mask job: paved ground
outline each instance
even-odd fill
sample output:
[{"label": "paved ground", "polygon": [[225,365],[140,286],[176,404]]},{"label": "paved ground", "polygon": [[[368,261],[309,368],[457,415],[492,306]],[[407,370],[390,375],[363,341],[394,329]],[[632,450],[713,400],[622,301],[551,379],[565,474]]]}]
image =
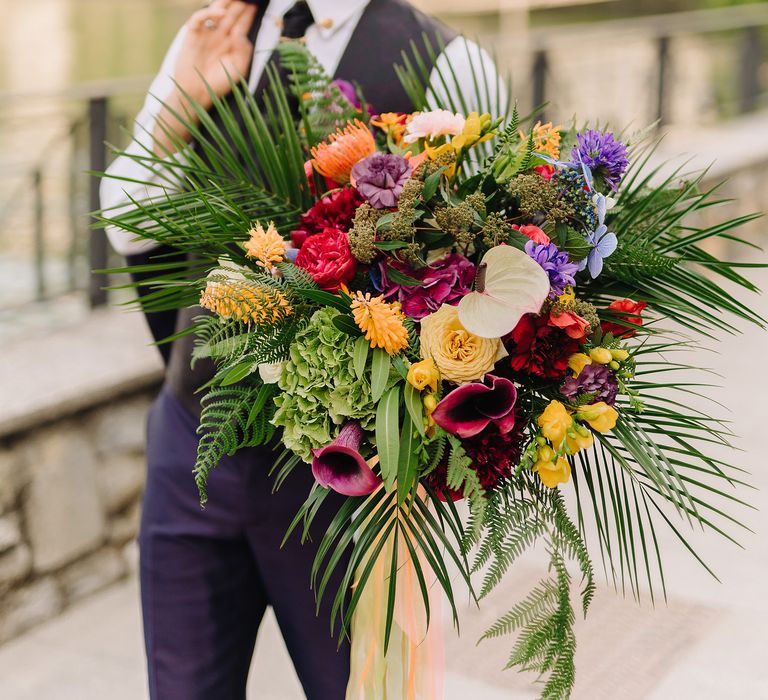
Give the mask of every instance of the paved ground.
[{"label": "paved ground", "polygon": [[[768,601],[765,578],[768,567],[768,509],[766,503],[768,475],[763,454],[768,413],[764,404],[768,383],[763,365],[768,349],[768,336],[750,329],[745,336],[725,339],[718,356],[698,353],[723,375],[723,387],[711,395],[732,407],[734,430],[741,435],[743,452],[722,453],[753,473],[752,481],[758,489],[751,497],[763,510],[743,513],[743,520],[757,534],[743,536],[746,551],[709,536],[703,548],[723,583],[713,580],[669,537],[660,544],[668,552],[666,570],[670,604],[639,606],[602,588],[588,620],[580,624],[578,661],[579,679],[573,700],[768,700]],[[133,580],[93,598],[59,618],[0,648],[0,697],[4,700],[138,700],[146,698],[136,585]],[[474,646],[479,631],[529,588],[541,573],[539,557],[535,553],[524,562],[480,612],[466,611],[462,637],[447,636],[448,668],[446,698],[523,699],[535,697],[528,680],[516,674],[499,672],[509,647],[508,640]],[[264,700],[299,700],[302,696],[273,620],[269,617],[262,630],[254,661],[249,697]],[[763,315],[768,315],[768,299],[757,302]]]}]

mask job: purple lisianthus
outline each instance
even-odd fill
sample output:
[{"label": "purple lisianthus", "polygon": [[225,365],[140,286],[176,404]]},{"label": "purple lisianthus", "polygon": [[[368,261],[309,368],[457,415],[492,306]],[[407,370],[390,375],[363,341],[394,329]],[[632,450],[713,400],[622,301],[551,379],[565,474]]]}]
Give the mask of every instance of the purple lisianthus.
[{"label": "purple lisianthus", "polygon": [[[401,264],[383,261],[379,263],[380,280],[381,288],[386,298],[395,298],[401,303],[403,312],[413,319],[418,320],[438,310],[442,304],[456,305],[463,296],[469,293],[476,274],[475,264],[460,254],[450,254],[417,271],[413,271]],[[394,282],[387,273],[390,266],[419,281],[419,285],[404,285]]]},{"label": "purple lisianthus", "polygon": [[555,243],[543,244],[536,244],[533,240],[525,244],[525,252],[545,270],[550,277],[550,297],[553,298],[562,295],[566,286],[575,284],[574,274],[580,269],[578,263],[570,262],[568,254],[559,250]]},{"label": "purple lisianthus", "polygon": [[600,177],[612,191],[616,191],[622,177],[628,166],[627,151],[626,145],[619,141],[615,140],[613,133],[594,130],[589,130],[577,135],[577,144],[573,149],[571,155],[574,166],[586,166],[596,176]]},{"label": "purple lisianthus", "polygon": [[375,153],[357,163],[351,170],[352,179],[358,191],[368,202],[373,207],[379,209],[396,207],[405,182],[411,174],[412,166],[401,156],[393,154]]},{"label": "purple lisianthus", "polygon": [[593,402],[603,401],[610,405],[614,405],[618,391],[618,382],[613,372],[607,366],[596,364],[589,364],[584,367],[577,377],[571,377],[565,380],[561,393],[570,400],[575,400],[579,395],[590,394],[594,396]]}]

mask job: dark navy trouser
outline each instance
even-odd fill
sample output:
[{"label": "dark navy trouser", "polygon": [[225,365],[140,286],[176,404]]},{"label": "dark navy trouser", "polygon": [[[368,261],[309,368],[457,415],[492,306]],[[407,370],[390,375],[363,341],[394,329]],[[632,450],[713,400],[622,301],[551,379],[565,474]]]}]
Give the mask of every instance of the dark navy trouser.
[{"label": "dark navy trouser", "polygon": [[275,454],[266,449],[247,450],[225,459],[210,477],[208,505],[202,511],[192,474],[197,445],[196,421],[165,387],[150,411],[148,423],[148,472],[139,540],[142,603],[151,700],[243,700],[257,631],[267,605],[271,605],[308,700],[343,700],[349,671],[349,648],[346,642],[337,652],[337,639],[330,636],[330,605],[341,575],[337,572],[317,616],[314,595],[310,588],[310,570],[316,547],[343,498],[331,493],[314,523],[312,541],[302,545],[297,531],[282,549],[280,545],[287,529],[314,481],[308,466],[299,465],[274,495],[268,472]]}]

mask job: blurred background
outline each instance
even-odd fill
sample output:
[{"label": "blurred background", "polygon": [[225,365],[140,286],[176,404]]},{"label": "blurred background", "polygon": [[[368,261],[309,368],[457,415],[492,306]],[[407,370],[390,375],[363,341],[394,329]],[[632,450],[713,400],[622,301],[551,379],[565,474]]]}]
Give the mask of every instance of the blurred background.
[{"label": "blurred background", "polygon": [[[90,233],[88,212],[98,207],[97,181],[85,172],[103,170],[109,158],[103,142],[125,145],[125,133],[176,30],[200,3],[195,0],[0,0],[0,229],[0,376],[0,696],[5,700],[145,698],[133,541],[143,478],[144,415],[160,380],[160,364],[139,316],[116,307],[127,295],[102,289],[110,280],[88,271],[119,264],[100,233]],[[493,50],[501,67],[510,73],[522,113],[545,102],[545,119],[566,125],[573,117],[639,129],[655,122],[662,141],[657,160],[691,158],[690,168],[711,166],[708,183],[728,179],[723,192],[735,200],[710,214],[715,219],[768,208],[768,2],[729,0],[420,0],[413,2]],[[748,552],[710,539],[704,546],[725,585],[718,585],[679,547],[669,561],[670,606],[641,606],[605,590],[583,630],[577,698],[768,698],[768,670],[765,663],[768,611],[763,590],[768,561],[765,514],[744,512],[742,520],[758,534],[743,536]],[[540,572],[534,555],[481,617],[471,614],[461,641],[450,635],[448,697],[533,698],[527,679],[500,673],[508,643],[475,648],[476,630],[527,590]],[[766,410],[744,398],[767,386],[764,378],[733,358],[757,358],[767,351],[766,336],[752,327],[741,337],[723,339],[718,356],[699,350],[692,361],[714,367],[723,377],[717,399],[734,409],[732,417],[743,452],[723,455],[755,473],[754,484],[768,488],[762,456]],[[301,696],[272,621],[268,622],[258,644],[253,697],[291,700]],[[723,244],[717,254],[764,263],[764,253]],[[766,222],[757,220],[742,232],[757,247],[767,242]],[[768,312],[764,298],[748,300]]]}]

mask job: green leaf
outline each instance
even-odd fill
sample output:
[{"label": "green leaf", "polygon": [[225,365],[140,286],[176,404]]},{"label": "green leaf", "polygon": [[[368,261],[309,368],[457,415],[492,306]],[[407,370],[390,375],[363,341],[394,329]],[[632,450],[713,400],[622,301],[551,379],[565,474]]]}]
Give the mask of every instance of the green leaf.
[{"label": "green leaf", "polygon": [[362,379],[364,375],[371,344],[362,335],[356,342],[354,347],[353,362],[354,371],[358,379]]},{"label": "green leaf", "polygon": [[351,336],[361,336],[362,332],[361,330],[352,317],[348,315],[343,315],[334,317],[333,322],[334,326],[343,332]]},{"label": "green leaf", "polygon": [[375,404],[382,396],[388,382],[391,363],[391,358],[382,348],[375,348],[373,352],[371,378],[371,385],[372,399]]},{"label": "green leaf", "polygon": [[420,393],[411,384],[406,383],[404,390],[404,401],[407,409],[416,428],[421,436],[425,435],[422,403]]},{"label": "green leaf", "polygon": [[294,291],[304,297],[319,304],[332,307],[348,313],[350,306],[349,302],[340,297],[329,292],[317,289],[295,288]]},{"label": "green leaf", "polygon": [[428,202],[433,197],[436,192],[443,174],[446,169],[446,166],[442,166],[436,171],[427,177],[424,183],[422,195],[425,202]]},{"label": "green leaf", "polygon": [[397,476],[400,442],[399,408],[400,404],[400,386],[395,386],[387,392],[377,406],[375,429],[376,446],[380,460],[380,468],[386,490],[391,491]]},{"label": "green leaf", "polygon": [[387,266],[387,275],[389,279],[397,284],[405,286],[421,286],[423,283],[419,280],[403,273],[392,266]]},{"label": "green leaf", "polygon": [[375,247],[379,249],[384,251],[388,251],[395,250],[407,247],[409,245],[406,241],[398,240],[392,240],[388,241],[381,241],[374,243]]},{"label": "green leaf", "polygon": [[398,504],[402,505],[406,500],[416,480],[418,460],[416,432],[409,412],[405,411],[400,437],[400,447],[397,480],[397,488]]},{"label": "green leaf", "polygon": [[383,229],[390,225],[394,219],[396,212],[387,212],[378,219],[376,223],[376,229],[378,230]]},{"label": "green leaf", "polygon": [[233,367],[218,381],[221,386],[229,386],[238,383],[250,374],[257,370],[258,365],[256,365],[251,361],[246,361],[238,364]]}]

